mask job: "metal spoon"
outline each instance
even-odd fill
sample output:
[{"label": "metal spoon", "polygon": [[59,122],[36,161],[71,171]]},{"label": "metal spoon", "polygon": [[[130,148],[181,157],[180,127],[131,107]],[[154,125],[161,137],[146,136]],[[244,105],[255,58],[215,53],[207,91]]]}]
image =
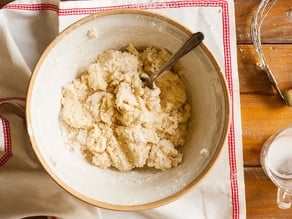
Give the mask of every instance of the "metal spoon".
[{"label": "metal spoon", "polygon": [[196,47],[203,41],[204,37],[203,33],[199,32],[193,34],[192,35],[182,46],[177,52],[173,54],[169,60],[156,72],[154,74],[145,76],[141,76],[141,79],[147,87],[153,89],[153,85],[155,80],[164,72],[168,69],[176,62],[182,57],[192,50],[192,49]]}]

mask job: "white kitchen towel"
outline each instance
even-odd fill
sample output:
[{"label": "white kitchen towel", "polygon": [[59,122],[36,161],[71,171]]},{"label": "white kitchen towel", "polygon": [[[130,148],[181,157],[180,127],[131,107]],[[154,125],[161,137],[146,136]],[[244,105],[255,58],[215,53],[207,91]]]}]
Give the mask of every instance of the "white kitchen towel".
[{"label": "white kitchen towel", "polygon": [[[83,218],[110,219],[118,218],[137,219],[194,219],[245,219],[245,196],[243,170],[240,105],[236,50],[236,42],[234,12],[234,0],[190,0],[186,1],[144,0],[103,0],[81,1],[33,0],[19,0],[9,4],[0,10],[0,219],[13,219],[30,216],[43,215],[67,219]],[[225,75],[229,87],[232,113],[230,132],[226,143],[217,161],[206,177],[190,192],[181,198],[167,205],[154,209],[136,212],[119,212],[96,208],[78,200],[70,195],[53,182],[50,177],[46,174],[34,155],[26,132],[23,108],[25,101],[26,91],[31,73],[40,55],[57,34],[73,22],[87,15],[105,10],[111,10],[117,8],[138,8],[154,11],[168,16],[178,21],[193,31],[202,31],[205,35],[204,43],[214,55]]]}]

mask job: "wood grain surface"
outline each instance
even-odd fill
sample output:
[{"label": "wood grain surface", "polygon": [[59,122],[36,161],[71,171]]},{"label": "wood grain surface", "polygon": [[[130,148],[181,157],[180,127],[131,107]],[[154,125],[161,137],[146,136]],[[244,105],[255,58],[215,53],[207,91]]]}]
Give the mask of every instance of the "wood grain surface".
[{"label": "wood grain surface", "polygon": [[[250,36],[250,25],[256,9],[260,2],[259,0],[235,0],[235,6],[237,41],[238,67],[239,74],[242,123],[242,129],[243,151],[245,171],[245,181],[247,213],[247,219],[285,219],[292,218],[292,210],[282,210],[277,207],[276,200],[276,195],[277,189],[274,185],[265,175],[260,165],[259,157],[262,145],[272,134],[292,123],[292,108],[286,107],[272,88],[258,61]],[[265,19],[261,29],[261,38],[263,45],[263,50],[270,67],[281,88],[292,87],[292,0],[279,0],[270,12]]]}]

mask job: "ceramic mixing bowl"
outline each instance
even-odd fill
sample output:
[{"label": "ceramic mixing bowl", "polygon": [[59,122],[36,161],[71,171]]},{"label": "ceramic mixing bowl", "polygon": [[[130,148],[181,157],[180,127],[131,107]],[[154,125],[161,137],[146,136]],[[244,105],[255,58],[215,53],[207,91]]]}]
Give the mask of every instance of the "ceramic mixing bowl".
[{"label": "ceramic mixing bowl", "polygon": [[202,180],[219,155],[228,134],[230,118],[230,106],[227,86],[223,74],[211,52],[202,44],[189,53],[180,60],[187,73],[182,77],[187,89],[187,94],[192,108],[188,142],[183,148],[183,162],[178,166],[163,172],[152,169],[136,169],[126,172],[121,172],[111,169],[101,169],[88,163],[83,157],[76,154],[66,148],[60,128],[59,114],[61,107],[62,87],[75,79],[77,74],[91,63],[98,53],[108,49],[118,49],[131,42],[135,46],[152,46],[166,49],[174,53],[191,34],[191,31],[172,20],[161,15],[140,10],[113,10],[92,15],[82,19],[67,28],[56,37],[41,56],[34,70],[28,89],[26,111],[28,132],[34,150],[43,167],[54,180],[58,184],[68,192],[80,199],[95,206],[117,210],[137,210],[153,208],[166,204],[180,197]]}]

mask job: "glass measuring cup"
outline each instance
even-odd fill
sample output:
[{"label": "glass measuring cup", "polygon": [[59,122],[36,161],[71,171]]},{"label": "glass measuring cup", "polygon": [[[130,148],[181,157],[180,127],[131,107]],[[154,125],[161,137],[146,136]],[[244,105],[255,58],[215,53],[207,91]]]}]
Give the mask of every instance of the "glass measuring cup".
[{"label": "glass measuring cup", "polygon": [[261,0],[261,1],[253,17],[251,25],[250,34],[251,32],[251,37],[255,50],[259,60],[260,64],[259,66],[263,69],[271,83],[271,84],[286,105],[292,107],[292,88],[290,85],[289,87],[284,89],[280,89],[277,79],[274,76],[270,67],[267,62],[267,60],[262,47],[261,38],[261,27],[265,19],[265,18],[270,11],[277,2],[279,0]]},{"label": "glass measuring cup", "polygon": [[281,130],[270,137],[264,144],[261,151],[260,161],[263,169],[266,174],[277,187],[278,188],[277,195],[277,201],[278,207],[282,209],[286,209],[291,208],[292,200],[292,125]]}]

